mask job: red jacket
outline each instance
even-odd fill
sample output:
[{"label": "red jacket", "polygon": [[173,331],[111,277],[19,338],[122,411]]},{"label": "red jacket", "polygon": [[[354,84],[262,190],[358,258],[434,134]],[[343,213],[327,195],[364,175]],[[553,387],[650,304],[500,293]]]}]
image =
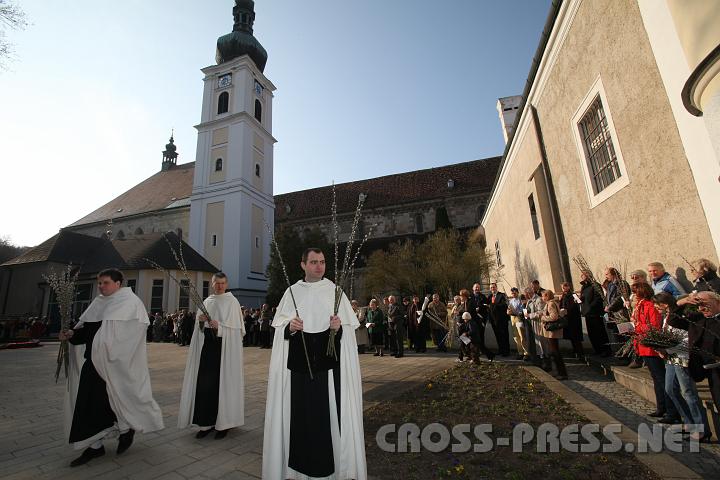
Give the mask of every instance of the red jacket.
[{"label": "red jacket", "polygon": [[641,356],[659,356],[655,350],[649,347],[642,345],[639,341],[644,335],[648,331],[652,328],[658,329],[662,329],[662,318],[660,314],[655,308],[653,302],[643,299],[638,302],[632,315],[635,327],[635,332],[638,338],[635,343],[637,353]]}]

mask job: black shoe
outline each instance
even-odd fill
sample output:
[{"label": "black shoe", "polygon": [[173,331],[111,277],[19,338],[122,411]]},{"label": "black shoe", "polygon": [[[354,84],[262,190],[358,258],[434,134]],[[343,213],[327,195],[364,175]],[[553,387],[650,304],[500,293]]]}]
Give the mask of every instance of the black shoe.
[{"label": "black shoe", "polygon": [[532,360],[530,356],[526,355],[522,357],[523,362],[531,362]]},{"label": "black shoe", "polygon": [[381,354],[377,352],[376,353],[375,352],[373,356],[378,356]]},{"label": "black shoe", "polygon": [[214,438],[217,439],[222,439],[226,437],[229,429],[225,429],[227,430],[217,430]]},{"label": "black shoe", "polygon": [[135,431],[133,429],[129,429],[126,433],[120,434],[119,439],[118,447],[116,452],[118,455],[123,453],[128,450],[128,449],[132,444],[134,439],[134,435]]},{"label": "black shoe", "polygon": [[560,374],[553,376],[558,380],[563,381],[568,380],[568,376],[566,375],[558,375]]},{"label": "black shoe", "polygon": [[103,445],[98,449],[88,448],[84,450],[80,457],[75,459],[70,463],[70,467],[74,467],[86,464],[87,463],[94,458],[96,458],[105,455],[105,450]]},{"label": "black shoe", "polygon": [[215,428],[211,428],[206,430],[201,430],[196,433],[195,438],[197,439],[201,439],[209,435],[214,429]]},{"label": "black shoe", "polygon": [[657,419],[657,423],[668,424],[670,425],[675,424],[681,424],[682,422],[681,420],[676,418],[665,416],[664,416],[658,420]]},{"label": "black shoe", "polygon": [[648,416],[657,418],[664,417],[665,415],[664,413],[657,410],[653,412],[647,414]]}]

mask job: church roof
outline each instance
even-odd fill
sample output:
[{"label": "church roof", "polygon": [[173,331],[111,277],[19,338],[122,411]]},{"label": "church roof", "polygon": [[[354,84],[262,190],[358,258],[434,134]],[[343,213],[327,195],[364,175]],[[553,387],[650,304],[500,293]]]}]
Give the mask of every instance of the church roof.
[{"label": "church roof", "polygon": [[[177,270],[178,266],[168,242],[178,251],[181,240],[174,232],[145,234],[112,240],[94,237],[62,229],[58,234],[10,261],[6,262],[1,266],[8,266],[40,262],[53,262],[80,266],[82,274],[95,273],[106,268],[117,268],[121,270],[152,269],[151,260],[167,270]],[[182,240],[182,252],[187,269],[192,271],[217,272],[217,268]]]},{"label": "church roof", "polygon": [[[364,205],[364,210],[478,193],[490,193],[501,157],[491,157],[485,159],[355,181],[336,185],[337,208],[338,214],[355,212],[360,192],[367,195]],[[332,200],[332,185],[317,188],[287,193],[274,196],[276,221],[290,221],[321,216],[330,215]],[[447,184],[452,180],[452,188]]]},{"label": "church roof", "polygon": [[73,227],[115,219],[180,206],[185,206],[187,202],[178,202],[191,196],[195,162],[173,166],[169,170],[160,171],[89,214],[68,226]]},{"label": "church roof", "polygon": [[69,231],[62,231],[35,247],[28,250],[22,254],[2,264],[2,266],[40,262],[50,262],[80,264],[85,259],[89,252],[96,250],[104,241],[103,239],[89,236]]}]

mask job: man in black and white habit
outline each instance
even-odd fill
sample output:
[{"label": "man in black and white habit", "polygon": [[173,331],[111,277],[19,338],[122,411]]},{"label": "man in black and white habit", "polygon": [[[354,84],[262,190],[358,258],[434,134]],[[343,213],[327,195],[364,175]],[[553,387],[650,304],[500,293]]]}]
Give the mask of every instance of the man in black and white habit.
[{"label": "man in black and white habit", "polygon": [[[297,314],[288,288],[280,302],[273,323],[276,330],[270,363],[265,418],[262,479],[296,479],[317,478],[343,480],[348,479],[365,480],[367,476],[362,415],[362,390],[355,331],[359,323],[346,296],[342,295],[338,315],[334,316],[335,284],[324,277],[325,269],[324,254],[319,249],[311,248],[303,253],[301,265],[306,277],[291,286],[297,305]],[[326,355],[331,330],[335,331],[336,357]],[[303,344],[304,337],[311,370],[309,372]]]},{"label": "man in black and white habit", "polygon": [[220,439],[226,436],[229,429],[244,425],[243,337],[245,333],[244,319],[240,304],[232,293],[227,292],[227,276],[219,271],[212,278],[213,293],[203,303],[211,319],[202,314],[198,315],[200,322],[196,322],[187,359],[178,419],[178,428],[185,428],[191,425],[200,426],[195,438],[202,438],[208,435],[212,430],[216,430],[215,438]]},{"label": "man in black and white habit", "polygon": [[149,323],[148,314],[141,300],[127,287],[122,288],[123,274],[115,269],[106,269],[97,274],[99,294],[81,316],[74,329],[60,332],[60,340],[67,339],[71,345],[67,391],[65,405],[65,425],[68,436],[75,449],[85,449],[81,456],[71,462],[71,466],[78,466],[105,454],[103,439],[119,435],[117,453],[121,454],[131,446],[135,432],[151,432],[164,428],[161,410],[153,398],[147,362],[146,333]]}]

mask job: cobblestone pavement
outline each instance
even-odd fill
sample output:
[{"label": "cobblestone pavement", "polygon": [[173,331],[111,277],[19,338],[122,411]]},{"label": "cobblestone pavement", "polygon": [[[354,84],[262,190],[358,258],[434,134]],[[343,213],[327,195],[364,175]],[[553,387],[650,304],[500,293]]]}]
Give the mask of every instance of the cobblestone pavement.
[{"label": "cobblestone pavement", "polygon": [[[637,433],[639,423],[651,425],[655,423],[653,419],[645,414],[655,410],[655,405],[648,402],[636,393],[617,383],[611,377],[603,375],[599,367],[594,367],[575,361],[569,360],[567,364],[570,379],[562,383]],[[716,444],[701,444],[700,453],[680,453],[666,452],[704,478],[713,479],[720,478],[720,445]]]},{"label": "cobblestone pavement", "polygon": [[[0,351],[0,477],[9,479],[84,478],[132,479],[137,480],[156,478],[165,480],[191,478],[256,479],[260,477],[267,374],[270,351],[253,347],[245,349],[246,401],[246,425],[230,432],[226,439],[217,441],[211,436],[201,440],[194,439],[194,431],[176,429],[180,392],[187,349],[173,344],[150,344],[148,350],[154,396],[163,409],[166,428],[159,432],[138,435],[132,448],[121,456],[115,456],[116,441],[106,441],[106,455],[82,467],[71,469],[67,465],[79,452],[74,452],[64,439],[62,419],[63,380],[56,385],[52,381],[57,344],[50,344],[36,349]],[[366,408],[416,385],[434,373],[453,364],[454,355],[409,355],[402,359],[381,358],[366,354],[360,356]],[[652,424],[652,419],[644,415],[655,408],[636,394],[601,373],[601,369],[568,360],[569,379],[565,385],[636,432],[640,423]],[[720,478],[720,445],[701,445],[701,453],[670,454],[704,478]],[[510,365],[523,362],[507,361]]]},{"label": "cobblestone pavement", "polygon": [[[178,430],[176,424],[187,348],[171,344],[152,344],[148,346],[149,361],[154,397],[162,408],[166,427],[163,431],[136,435],[134,445],[120,457],[115,454],[116,440],[106,440],[106,456],[91,461],[88,465],[70,469],[67,464],[80,453],[71,449],[64,437],[62,412],[64,381],[54,384],[53,380],[57,343],[33,349],[0,351],[0,477],[7,479],[92,478],[100,476],[104,479],[156,479],[169,480],[191,478],[256,479],[260,477],[268,363],[271,351],[252,347],[245,349],[246,400],[245,406],[246,426],[232,430],[224,440],[215,440],[212,435],[200,440],[194,439],[194,430]],[[401,359],[360,354],[365,406],[370,406],[415,385],[434,373],[451,365],[454,355],[409,355]]]}]

